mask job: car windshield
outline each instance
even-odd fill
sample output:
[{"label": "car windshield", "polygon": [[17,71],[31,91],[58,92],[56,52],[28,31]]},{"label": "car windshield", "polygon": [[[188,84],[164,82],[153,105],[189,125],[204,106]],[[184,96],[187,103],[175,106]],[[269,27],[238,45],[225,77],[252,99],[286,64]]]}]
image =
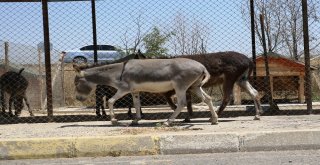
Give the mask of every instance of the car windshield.
[{"label": "car windshield", "polygon": [[113,46],[109,45],[102,45],[98,48],[101,48],[98,50],[115,50],[117,49]]},{"label": "car windshield", "polygon": [[[97,51],[98,50],[109,51],[107,50],[112,51],[116,50],[117,49],[113,46],[109,45],[97,45],[98,47]],[[93,45],[90,45],[80,48],[81,52],[82,51],[94,50],[94,46]]]},{"label": "car windshield", "polygon": [[86,46],[79,49],[82,51],[87,50],[93,50],[93,45],[88,45],[90,46]]}]

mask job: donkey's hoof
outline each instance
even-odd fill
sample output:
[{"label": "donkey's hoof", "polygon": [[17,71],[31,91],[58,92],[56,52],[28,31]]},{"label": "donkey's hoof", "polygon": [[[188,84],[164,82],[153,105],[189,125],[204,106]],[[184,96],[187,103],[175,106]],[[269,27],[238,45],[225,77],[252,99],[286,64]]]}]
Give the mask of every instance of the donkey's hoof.
[{"label": "donkey's hoof", "polygon": [[255,115],[254,119],[252,120],[260,120],[260,116],[259,115]]},{"label": "donkey's hoof", "polygon": [[218,119],[216,118],[210,118],[211,124],[212,125],[217,125],[218,123]]},{"label": "donkey's hoof", "polygon": [[31,115],[29,116],[34,117],[34,114],[32,113],[29,114]]},{"label": "donkey's hoof", "polygon": [[112,126],[113,125],[118,125],[119,124],[117,119],[111,119]]},{"label": "donkey's hoof", "polygon": [[190,118],[186,118],[185,117],[184,122],[191,122]]},{"label": "donkey's hoof", "polygon": [[165,127],[171,127],[172,126],[172,122],[169,122],[167,121],[163,123],[162,126]]},{"label": "donkey's hoof", "polygon": [[220,123],[218,122],[211,122],[211,125],[218,125]]},{"label": "donkey's hoof", "polygon": [[138,121],[140,120],[133,120],[131,124],[133,126],[138,125]]},{"label": "donkey's hoof", "polygon": [[133,115],[129,114],[128,115],[127,119],[129,120],[134,119]]}]

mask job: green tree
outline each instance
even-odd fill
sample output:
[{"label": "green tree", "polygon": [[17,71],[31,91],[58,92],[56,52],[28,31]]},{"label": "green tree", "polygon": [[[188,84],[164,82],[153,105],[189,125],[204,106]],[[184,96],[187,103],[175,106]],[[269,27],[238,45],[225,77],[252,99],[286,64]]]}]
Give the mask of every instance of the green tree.
[{"label": "green tree", "polygon": [[154,27],[150,33],[146,35],[143,39],[143,43],[145,47],[146,51],[146,56],[150,57],[157,56],[155,57],[164,56],[167,54],[168,49],[164,47],[166,42],[169,38],[171,36],[170,32],[169,34],[161,34],[161,33],[159,29],[160,28]]}]

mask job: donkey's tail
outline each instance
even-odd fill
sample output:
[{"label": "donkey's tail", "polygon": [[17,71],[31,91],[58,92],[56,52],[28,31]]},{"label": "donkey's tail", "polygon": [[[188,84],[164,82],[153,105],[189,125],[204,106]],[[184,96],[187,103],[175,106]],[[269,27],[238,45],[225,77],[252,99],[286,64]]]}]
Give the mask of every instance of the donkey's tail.
[{"label": "donkey's tail", "polygon": [[254,67],[253,63],[250,59],[248,66],[248,68],[246,70],[241,76],[238,81],[248,81],[249,78],[253,71],[253,67]]},{"label": "donkey's tail", "polygon": [[24,69],[25,68],[21,68],[19,72],[17,73],[20,74],[21,74]]},{"label": "donkey's tail", "polygon": [[200,84],[200,86],[202,86],[207,82],[208,82],[210,78],[210,73],[206,70],[208,69],[204,69],[203,74],[204,72],[204,77]]}]

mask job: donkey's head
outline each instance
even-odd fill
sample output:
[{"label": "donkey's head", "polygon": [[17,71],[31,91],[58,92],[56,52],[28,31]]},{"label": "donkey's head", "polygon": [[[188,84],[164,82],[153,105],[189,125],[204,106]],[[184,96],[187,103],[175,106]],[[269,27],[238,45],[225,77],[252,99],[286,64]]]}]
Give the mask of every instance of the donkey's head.
[{"label": "donkey's head", "polygon": [[76,95],[76,99],[80,101],[84,101],[86,100],[88,96],[91,92],[94,87],[94,85],[86,80],[85,76],[84,75],[84,70],[83,72],[81,66],[75,65],[73,65],[74,68],[76,72],[76,75],[74,80]]}]

